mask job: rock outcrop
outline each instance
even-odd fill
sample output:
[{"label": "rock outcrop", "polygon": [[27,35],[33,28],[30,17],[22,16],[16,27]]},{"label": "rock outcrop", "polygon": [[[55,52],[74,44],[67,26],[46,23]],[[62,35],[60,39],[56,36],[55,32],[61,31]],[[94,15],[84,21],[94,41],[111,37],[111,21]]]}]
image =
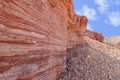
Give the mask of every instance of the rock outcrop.
[{"label": "rock outcrop", "polygon": [[102,42],[104,41],[104,38],[102,34],[101,33],[93,32],[95,31],[86,30],[84,34],[84,36],[86,36],[92,39]]},{"label": "rock outcrop", "polygon": [[72,0],[20,0],[0,0],[0,80],[56,80],[57,76],[65,69],[65,65],[66,55],[65,57],[66,49],[70,46],[79,45],[83,44],[83,35],[87,25],[87,18],[83,16],[79,16],[74,13],[74,9],[73,5]]}]

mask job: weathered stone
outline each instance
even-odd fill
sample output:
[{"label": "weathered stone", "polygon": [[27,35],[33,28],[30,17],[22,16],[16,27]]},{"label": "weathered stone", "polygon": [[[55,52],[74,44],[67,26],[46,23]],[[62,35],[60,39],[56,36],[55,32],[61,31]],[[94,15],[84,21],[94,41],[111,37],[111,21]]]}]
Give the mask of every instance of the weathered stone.
[{"label": "weathered stone", "polygon": [[75,15],[74,18],[74,24],[73,28],[74,26],[74,30],[77,34],[78,35],[83,35],[87,27],[87,25],[88,19],[84,16]]},{"label": "weathered stone", "polygon": [[86,30],[84,34],[84,36],[86,36],[92,39],[102,42],[104,41],[104,38],[102,34],[101,33],[93,32],[95,31]]},{"label": "weathered stone", "polygon": [[68,27],[69,33],[69,37],[70,35],[69,40],[69,45],[72,46],[76,45],[80,45],[84,44],[84,40],[83,39],[84,33],[87,27],[87,25],[88,19],[84,16],[80,16],[76,14],[75,14],[73,18],[73,24],[70,24],[73,26],[68,26],[69,28]]},{"label": "weathered stone", "polygon": [[78,44],[79,45],[83,43],[82,36],[86,28],[87,22],[87,18],[83,16],[79,16],[74,13],[74,10],[72,0],[0,0],[0,80],[55,80],[58,75],[65,69],[65,58],[66,60],[65,52],[69,45],[74,45]]}]

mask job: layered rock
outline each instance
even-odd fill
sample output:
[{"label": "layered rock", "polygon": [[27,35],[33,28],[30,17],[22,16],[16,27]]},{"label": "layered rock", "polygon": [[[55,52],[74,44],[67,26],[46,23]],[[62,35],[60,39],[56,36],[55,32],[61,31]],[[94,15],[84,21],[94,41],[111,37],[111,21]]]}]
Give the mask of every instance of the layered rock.
[{"label": "layered rock", "polygon": [[69,45],[74,45],[79,44],[79,45],[83,43],[82,38],[83,40],[82,36],[86,28],[87,24],[87,18],[83,16],[79,16],[75,14],[74,15],[74,10],[72,0],[20,0],[0,0],[0,80],[55,80],[58,75],[63,71],[64,71],[65,66],[65,62],[66,56],[65,58],[66,49],[67,49]]},{"label": "layered rock", "polygon": [[93,32],[95,31],[86,30],[84,34],[84,36],[86,36],[92,39],[102,42],[104,41],[104,38],[102,34],[101,33]]},{"label": "layered rock", "polygon": [[69,46],[80,45],[84,44],[84,40],[83,39],[84,33],[86,29],[88,20],[85,16],[80,16],[75,14],[73,18],[74,23],[70,25],[72,25],[73,26],[68,26],[69,28],[68,27],[69,35]]}]

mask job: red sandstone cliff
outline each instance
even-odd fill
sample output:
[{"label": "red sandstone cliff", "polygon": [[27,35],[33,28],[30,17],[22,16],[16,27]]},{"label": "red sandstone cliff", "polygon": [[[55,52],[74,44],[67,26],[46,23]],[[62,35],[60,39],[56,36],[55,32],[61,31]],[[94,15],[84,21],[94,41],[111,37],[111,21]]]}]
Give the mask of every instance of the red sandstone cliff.
[{"label": "red sandstone cliff", "polygon": [[87,25],[87,18],[83,16],[79,16],[74,13],[74,10],[72,0],[0,0],[0,80],[55,80],[58,75],[63,71],[64,71],[65,65],[65,56],[66,50],[68,46],[79,45],[83,43],[82,38],[83,35]]}]

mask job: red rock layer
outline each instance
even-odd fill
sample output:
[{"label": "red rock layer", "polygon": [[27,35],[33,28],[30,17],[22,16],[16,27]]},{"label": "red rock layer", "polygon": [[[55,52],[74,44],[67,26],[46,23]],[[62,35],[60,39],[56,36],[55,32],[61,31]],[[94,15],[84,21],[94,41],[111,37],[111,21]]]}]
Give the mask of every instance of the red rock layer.
[{"label": "red rock layer", "polygon": [[0,0],[0,80],[55,80],[58,75],[64,70],[65,66],[65,53],[68,46],[68,45],[72,45],[81,44],[82,42],[82,37],[78,36],[83,34],[86,28],[87,20],[87,18],[83,16],[79,16],[74,14],[74,10],[72,2],[72,0]]},{"label": "red rock layer", "polygon": [[104,41],[104,38],[102,34],[88,30],[86,30],[84,34],[86,36],[95,40],[102,42]]},{"label": "red rock layer", "polygon": [[84,44],[84,40],[83,39],[84,33],[86,29],[88,20],[85,16],[80,16],[75,14],[73,17],[73,24],[70,24],[73,26],[69,26],[69,30],[68,28],[69,32],[69,46],[80,45]]}]

